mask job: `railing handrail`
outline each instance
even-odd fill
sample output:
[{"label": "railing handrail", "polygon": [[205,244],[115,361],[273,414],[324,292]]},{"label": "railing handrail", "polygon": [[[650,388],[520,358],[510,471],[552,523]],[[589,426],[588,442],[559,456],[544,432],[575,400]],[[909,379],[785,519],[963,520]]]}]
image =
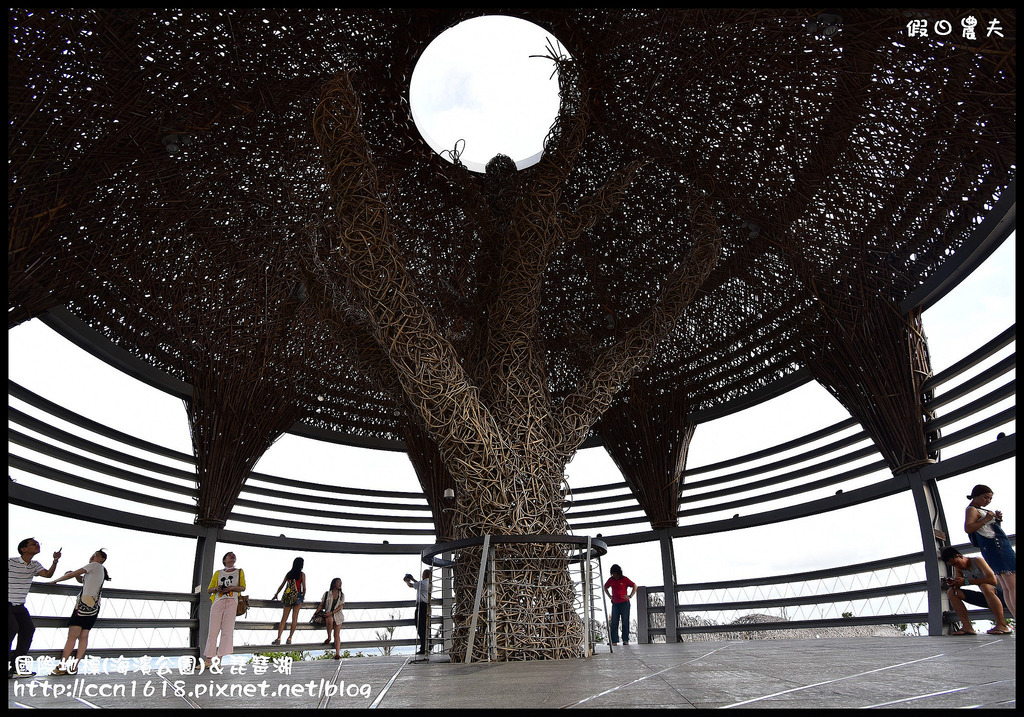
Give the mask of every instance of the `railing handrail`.
[{"label": "railing handrail", "polygon": [[[765,474],[786,466],[823,456],[832,457],[786,475],[787,480],[814,475],[877,452],[872,448],[837,456],[836,451],[868,438],[863,430],[827,445],[763,465],[688,484],[690,491],[680,502],[680,506],[705,499],[710,495],[693,495],[693,490]],[[328,511],[317,517],[336,517],[378,523],[431,522],[424,493],[332,487],[331,492],[368,497],[404,498],[412,503],[383,503],[314,495],[317,502],[346,507],[421,512],[414,517],[375,513],[361,517]],[[63,420],[116,441],[194,465],[194,457],[143,441],[102,425],[48,401],[9,379],[9,394]],[[88,442],[9,406],[9,420],[89,452],[175,478],[193,478],[192,474]],[[153,479],[87,459],[30,438],[9,428],[9,439],[64,460],[168,492],[194,497],[194,486],[182,486]],[[687,478],[730,467],[746,465],[803,446],[858,424],[851,418],[782,444],[712,464],[685,469]],[[1015,341],[1015,323],[957,364],[928,380],[929,390],[942,385]],[[247,507],[260,504],[244,495],[297,497],[293,494],[256,485],[262,481],[277,487],[317,491],[324,487],[309,482],[253,472],[237,505]],[[995,380],[1015,366],[1015,353],[948,392],[930,400],[929,405],[942,406],[953,396],[959,397]],[[932,419],[925,426],[938,429],[1015,394],[1015,383],[1011,380],[950,415]],[[582,522],[577,519],[622,513],[622,506],[570,514],[574,529],[589,532],[594,528],[645,522],[644,515],[605,522]],[[577,505],[607,505],[635,498],[622,483],[574,489],[575,495],[616,490],[612,495],[578,501]],[[51,479],[72,482],[86,479],[16,456],[9,456],[10,465]],[[317,529],[318,522],[276,521],[236,512],[232,518],[256,524]],[[377,530],[359,525],[342,527],[341,532],[393,533],[397,535],[431,535],[432,531],[394,527]],[[805,491],[864,475],[863,468],[843,474],[841,479],[812,482]],[[939,438],[934,447],[944,447],[971,437],[970,430]],[[1016,413],[1011,409],[983,420],[982,431],[994,423],[1012,420]],[[163,506],[178,510],[194,510],[194,501],[171,501]],[[751,484],[709,494],[715,496],[749,492]],[[780,478],[765,478],[755,484],[767,486],[780,482]],[[95,482],[83,484],[86,490],[96,490]],[[311,500],[313,495],[302,494],[298,499]],[[871,464],[876,469],[885,469],[884,463]],[[132,493],[129,500],[146,500]],[[793,491],[774,496],[787,498]]]},{"label": "railing handrail", "polygon": [[[729,612],[758,609],[766,609],[845,602],[919,593],[928,590],[927,581],[915,580],[901,583],[861,589],[777,598],[744,599],[724,602],[676,604],[676,613],[697,612]],[[855,565],[776,576],[704,583],[675,584],[675,593],[686,592],[754,588],[774,584],[804,583],[830,578],[855,575],[919,563],[924,560],[923,551]],[[801,629],[819,627],[927,622],[928,613],[895,614],[858,616],[792,621],[785,620],[685,627],[677,624],[677,634],[688,634]],[[665,606],[647,605],[648,595],[665,593],[664,585],[642,586],[638,591],[638,630],[646,625],[647,641],[654,635],[666,635],[666,628],[650,627],[649,615],[665,614]],[[972,617],[979,619],[990,619],[994,616],[988,609],[970,609]],[[966,556],[979,551],[971,543],[953,546]],[[1016,534],[1007,537],[1016,548]]]},{"label": "railing handrail", "polygon": [[[100,482],[9,453],[9,466],[100,494],[124,498],[138,504],[168,508],[191,516],[194,512],[195,486],[173,483],[115,466],[115,461],[179,481],[195,479],[188,472],[96,444],[8,406],[10,422],[106,460],[83,456],[24,434],[9,425],[9,440],[38,453],[86,470],[114,476],[151,492],[146,494]],[[794,496],[887,469],[881,460],[836,474],[837,466],[877,454],[873,447],[838,453],[867,437],[863,430],[787,458],[690,483],[680,506],[715,499],[715,510],[720,512]],[[435,530],[397,527],[403,523],[431,522],[423,493],[330,487],[330,491],[363,497],[407,498],[413,503],[395,504],[319,495],[325,487],[305,481],[253,473],[237,504],[244,508],[264,505],[248,496],[285,497],[339,506],[392,511],[387,515],[279,506],[278,513],[317,517],[313,522],[231,513],[231,521],[343,533],[433,536]],[[937,435],[942,427],[962,422],[966,426],[932,440],[932,449],[953,445],[1015,419],[1015,406],[985,415],[968,425],[966,420],[1015,395],[1015,379],[996,384],[996,380],[1015,367],[1015,352],[928,402],[934,408],[971,395],[976,398],[925,425]],[[776,511],[640,533],[603,537],[603,546],[655,541],[664,533],[671,538],[771,524],[865,503],[907,490],[905,478],[897,476],[877,480],[868,486],[837,491],[835,496],[793,503]],[[8,503],[96,522],[195,539],[203,532],[186,520],[166,520],[112,509],[17,484],[10,481]],[[333,540],[287,538],[222,529],[217,539],[231,544],[320,552],[435,556],[438,546],[416,544],[346,543]],[[194,458],[112,430],[43,399],[9,380],[9,395],[80,427],[157,455],[194,465]],[[620,484],[576,489],[579,494],[615,491],[605,497],[576,501],[576,506],[610,504],[631,499],[632,506],[570,512],[570,525],[578,534],[603,526],[648,522],[643,514],[606,521],[577,520],[626,512],[641,512],[627,487]],[[781,607],[916,593],[928,588],[918,580],[897,586],[797,597],[710,604],[717,610]],[[1015,455],[1015,434],[919,469],[922,479],[941,480]],[[743,465],[802,447],[857,425],[849,418],[792,441],[730,460],[686,470],[687,477]],[[858,565],[754,579],[759,586],[848,575],[923,561],[923,552]],[[972,368],[1015,341],[1015,325],[927,383],[930,391]],[[106,599],[137,599],[188,602],[193,616],[202,594],[112,589],[103,591]],[[167,619],[101,618],[102,627],[197,627],[195,618]],[[883,624],[907,616],[894,615],[805,621],[809,625]],[[749,587],[752,579],[676,585],[675,591]],[[411,618],[346,622],[344,630],[413,625]],[[712,631],[794,629],[799,623],[784,622],[721,626]],[[411,600],[347,604],[346,609],[410,609],[416,604]],[[73,595],[79,591],[75,586],[33,585],[33,592]],[[239,629],[272,630],[278,622],[238,620]],[[416,639],[346,643],[366,647],[416,644]],[[756,478],[734,487],[693,495],[692,490],[745,479]],[[67,617],[37,617],[42,627],[64,627]],[[763,491],[798,478],[810,481],[749,497],[754,489]],[[819,458],[813,464],[774,476],[768,473]],[[253,599],[253,608],[279,608],[279,602]],[[194,654],[195,648],[186,648],[158,649],[164,654]],[[531,540],[537,536],[492,536],[493,541]],[[683,518],[709,512],[706,507],[680,510]],[[356,525],[326,525],[322,518],[345,519]],[[150,494],[156,490],[186,498],[180,501]],[[276,490],[281,487],[302,489],[303,494]],[[397,511],[422,512],[423,516],[393,514]],[[679,627],[680,634],[701,629]]]}]

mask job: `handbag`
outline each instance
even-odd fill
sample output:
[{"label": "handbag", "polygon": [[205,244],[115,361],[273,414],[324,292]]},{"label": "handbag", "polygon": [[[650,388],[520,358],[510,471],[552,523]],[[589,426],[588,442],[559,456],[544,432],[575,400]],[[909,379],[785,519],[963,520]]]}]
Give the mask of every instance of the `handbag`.
[{"label": "handbag", "polygon": [[302,595],[298,591],[294,580],[288,580],[285,590],[282,596],[282,604],[287,607],[294,606],[302,601]]},{"label": "handbag", "polygon": [[86,595],[84,585],[81,593],[76,597],[75,613],[83,617],[92,617],[98,615],[100,606],[100,595],[102,591],[102,583],[95,597]]},{"label": "handbag", "polygon": [[80,595],[76,601],[75,611],[79,616],[86,617],[91,617],[98,614],[100,605],[100,601],[98,599],[90,606],[86,601],[85,603]]},{"label": "handbag", "polygon": [[236,608],[236,616],[244,616],[248,611],[250,606],[249,603],[249,596],[240,594],[238,596]]},{"label": "handbag", "polygon": [[326,622],[326,606],[328,598],[328,592],[325,592],[321,602],[308,622],[315,626],[325,626]]}]

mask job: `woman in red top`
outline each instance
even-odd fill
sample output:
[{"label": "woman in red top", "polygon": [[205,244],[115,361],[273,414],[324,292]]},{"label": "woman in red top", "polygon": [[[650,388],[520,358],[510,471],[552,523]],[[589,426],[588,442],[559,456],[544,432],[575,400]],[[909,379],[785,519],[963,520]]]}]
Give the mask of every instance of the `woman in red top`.
[{"label": "woman in red top", "polygon": [[612,609],[610,623],[611,645],[618,645],[619,637],[619,624],[621,619],[621,628],[622,644],[629,645],[630,607],[630,600],[637,589],[635,583],[623,575],[621,568],[617,563],[610,567],[611,576],[604,585],[605,592],[612,599]]}]

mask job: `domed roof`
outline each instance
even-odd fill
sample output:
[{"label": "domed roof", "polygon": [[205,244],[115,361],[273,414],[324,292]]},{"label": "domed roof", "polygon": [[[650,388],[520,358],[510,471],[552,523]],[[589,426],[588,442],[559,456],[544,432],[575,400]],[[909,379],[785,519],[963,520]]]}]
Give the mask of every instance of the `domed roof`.
[{"label": "domed roof", "polygon": [[[401,447],[404,406],[387,382],[372,323],[340,271],[327,299],[308,284],[308,263],[337,244],[334,211],[311,119],[325,82],[348,72],[359,100],[360,124],[398,252],[441,336],[471,360],[499,265],[495,232],[504,197],[552,203],[562,236],[543,271],[536,346],[552,396],[567,395],[605,352],[650,315],[694,244],[693,197],[705,202],[722,237],[722,256],[641,377],[655,391],[686,391],[691,411],[712,411],[800,371],[800,347],[825,312],[856,314],[865,292],[898,303],[935,278],[960,248],[971,244],[1015,177],[1015,13],[1000,9],[1002,34],[965,38],[958,17],[951,35],[913,33],[903,11],[695,10],[560,9],[504,10],[551,31],[568,53],[536,47],[565,78],[575,78],[548,142],[571,147],[571,162],[552,194],[537,184],[537,168],[478,174],[436,156],[417,133],[408,104],[409,81],[418,56],[441,31],[488,10],[10,9],[9,60],[9,325],[61,306],[103,338],[97,351],[121,350],[181,383],[230,378],[241,393],[275,387],[267,405],[287,400],[300,427],[356,443]],[[326,299],[342,309],[331,324],[314,305]],[[515,232],[530,232],[529,217],[515,216]]]}]

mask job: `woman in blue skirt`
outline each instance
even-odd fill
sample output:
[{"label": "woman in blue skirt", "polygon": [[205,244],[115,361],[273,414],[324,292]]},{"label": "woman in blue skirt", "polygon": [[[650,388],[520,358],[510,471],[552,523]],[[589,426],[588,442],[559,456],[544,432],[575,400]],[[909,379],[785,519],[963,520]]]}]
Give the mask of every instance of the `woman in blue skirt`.
[{"label": "woman in blue skirt", "polygon": [[974,487],[968,497],[971,501],[966,510],[964,529],[972,544],[980,548],[981,554],[985,561],[992,569],[1003,591],[1004,600],[1010,614],[1015,617],[1015,553],[1000,524],[1002,520],[1002,511],[987,509],[993,498],[993,490],[987,486],[978,484]]}]

